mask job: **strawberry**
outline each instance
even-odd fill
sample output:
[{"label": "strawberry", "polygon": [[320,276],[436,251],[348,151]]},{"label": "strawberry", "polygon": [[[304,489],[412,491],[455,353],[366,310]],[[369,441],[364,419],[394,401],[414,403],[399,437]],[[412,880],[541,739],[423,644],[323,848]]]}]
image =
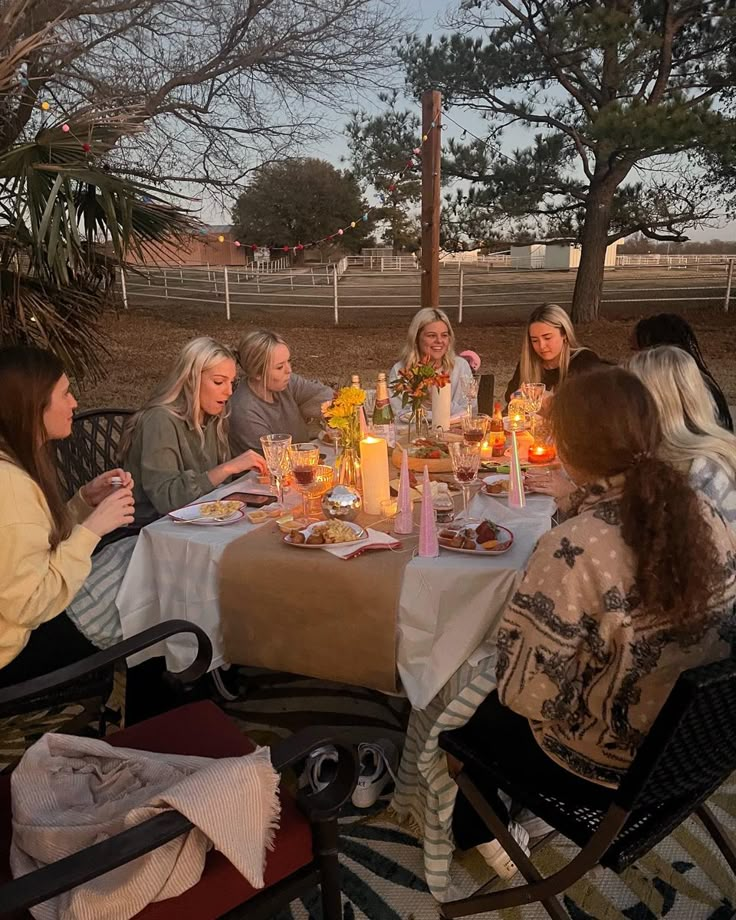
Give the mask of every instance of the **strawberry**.
[{"label": "strawberry", "polygon": [[428,452],[428,459],[441,459],[442,455],[440,451],[435,449]]}]

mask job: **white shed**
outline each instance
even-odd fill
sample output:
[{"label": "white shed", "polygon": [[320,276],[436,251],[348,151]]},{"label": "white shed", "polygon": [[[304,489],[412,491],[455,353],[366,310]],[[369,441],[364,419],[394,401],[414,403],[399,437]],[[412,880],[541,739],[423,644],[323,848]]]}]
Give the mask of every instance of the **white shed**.
[{"label": "white shed", "polygon": [[[544,260],[544,268],[551,270],[564,270],[578,267],[580,262],[581,249],[580,245],[564,242],[557,243],[547,243],[545,247]],[[616,264],[617,252],[619,242],[617,241],[606,248],[604,268],[614,268]]]},{"label": "white shed", "polygon": [[545,244],[533,244],[521,246],[510,245],[510,255],[511,265],[515,268],[543,268],[545,265]]}]

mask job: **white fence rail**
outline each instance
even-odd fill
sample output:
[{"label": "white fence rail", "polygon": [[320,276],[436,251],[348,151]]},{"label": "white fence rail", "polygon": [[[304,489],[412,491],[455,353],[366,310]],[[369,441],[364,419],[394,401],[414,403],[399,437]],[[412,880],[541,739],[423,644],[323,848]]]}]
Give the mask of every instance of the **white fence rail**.
[{"label": "white fence rail", "polygon": [[[420,271],[385,273],[352,267],[348,256],[338,262],[312,266],[289,267],[279,271],[264,273],[237,266],[205,269],[160,267],[121,272],[121,294],[125,307],[132,300],[150,299],[213,305],[223,308],[229,320],[234,309],[332,309],[336,325],[343,310],[415,310],[420,304]],[[456,313],[458,321],[462,323],[466,310],[490,310],[497,308],[527,310],[545,300],[567,305],[571,303],[576,271],[539,273],[535,270],[510,273],[502,269],[492,273],[462,264],[457,272],[442,272],[440,276],[440,307]],[[721,304],[725,311],[729,308],[734,261],[732,257],[708,275],[671,275],[634,268],[626,277],[607,272],[604,284],[602,305],[667,303],[672,304]]]}]

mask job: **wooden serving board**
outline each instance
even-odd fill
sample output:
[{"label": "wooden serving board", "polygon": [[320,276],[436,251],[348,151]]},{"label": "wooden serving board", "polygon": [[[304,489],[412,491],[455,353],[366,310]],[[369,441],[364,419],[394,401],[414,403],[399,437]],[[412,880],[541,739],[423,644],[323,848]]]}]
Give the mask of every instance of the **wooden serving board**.
[{"label": "wooden serving board", "polygon": [[[421,473],[426,465],[430,474],[447,473],[452,473],[452,462],[449,456],[441,459],[427,459],[415,458],[408,456],[408,466],[410,470]],[[397,469],[401,469],[403,446],[397,445],[394,450],[392,456],[392,463]]]}]

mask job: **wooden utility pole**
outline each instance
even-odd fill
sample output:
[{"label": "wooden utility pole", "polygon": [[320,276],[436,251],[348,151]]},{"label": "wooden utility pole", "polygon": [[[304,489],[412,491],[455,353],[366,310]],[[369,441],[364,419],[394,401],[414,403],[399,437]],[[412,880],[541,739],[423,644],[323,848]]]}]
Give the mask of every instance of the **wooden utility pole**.
[{"label": "wooden utility pole", "polygon": [[422,195],[421,218],[422,256],[421,301],[422,307],[439,308],[439,261],[441,182],[441,92],[429,89],[422,95],[422,136],[428,139],[422,145]]}]

